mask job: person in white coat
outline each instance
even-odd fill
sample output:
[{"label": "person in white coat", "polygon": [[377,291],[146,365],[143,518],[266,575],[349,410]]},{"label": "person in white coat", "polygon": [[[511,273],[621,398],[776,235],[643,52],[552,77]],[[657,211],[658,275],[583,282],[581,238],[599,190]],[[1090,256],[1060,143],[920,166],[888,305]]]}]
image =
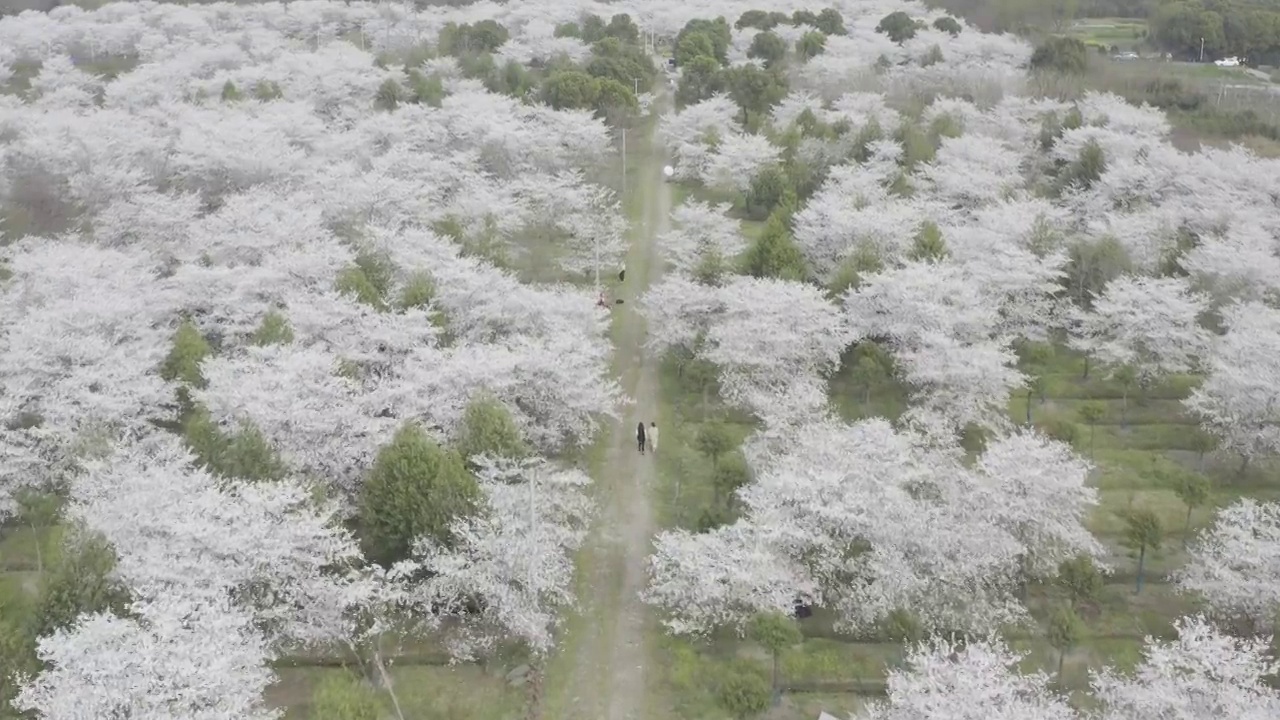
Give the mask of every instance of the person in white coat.
[{"label": "person in white coat", "polygon": [[658,429],[655,422],[651,422],[646,435],[649,445],[650,451],[656,453],[656,449],[658,441]]}]

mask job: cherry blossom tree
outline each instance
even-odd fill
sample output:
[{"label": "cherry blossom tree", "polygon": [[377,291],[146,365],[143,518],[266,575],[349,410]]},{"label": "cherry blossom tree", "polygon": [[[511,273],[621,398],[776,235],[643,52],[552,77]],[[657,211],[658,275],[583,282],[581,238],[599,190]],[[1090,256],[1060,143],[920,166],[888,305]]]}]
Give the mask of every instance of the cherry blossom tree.
[{"label": "cherry blossom tree", "polygon": [[119,559],[115,570],[137,599],[154,601],[164,598],[182,598],[194,603],[216,603],[231,596],[266,632],[268,641],[308,644],[345,639],[354,631],[348,613],[358,601],[351,593],[362,589],[341,574],[327,571],[353,563],[360,555],[354,539],[337,524],[337,506],[332,503],[316,504],[308,487],[289,480],[271,483],[223,482],[199,467],[175,439],[158,437],[146,444],[120,447],[111,459],[90,465],[88,473],[73,485],[69,517],[102,534],[116,549]]},{"label": "cherry blossom tree", "polygon": [[965,267],[951,262],[916,262],[868,276],[860,286],[846,291],[843,304],[853,337],[885,338],[893,348],[903,380],[915,387],[917,402],[947,415],[959,427],[971,422],[998,428],[1008,424],[1006,402],[1010,392],[1022,385],[1026,378],[1016,368],[1016,359],[1011,348],[1013,337],[1001,331],[1000,305],[979,285],[969,281]]},{"label": "cherry blossom tree", "polygon": [[[975,509],[982,504],[980,485],[967,473],[954,446],[933,447],[912,432],[899,433],[879,418],[849,426],[823,419],[789,427],[774,427],[746,450],[756,480],[738,491],[745,512],[737,524],[694,536],[682,531],[659,534],[647,600],[669,613],[669,628],[700,633],[713,624],[736,625],[755,611],[784,611],[785,591],[799,593],[836,612],[840,627],[850,630],[869,629],[897,609],[910,608],[926,628],[988,630],[1026,617],[1012,593],[1020,549],[1018,541]],[[708,584],[707,572],[724,579]]]},{"label": "cherry blossom tree", "polygon": [[887,700],[873,704],[868,711],[856,717],[867,720],[1051,720],[1076,720],[1077,714],[1064,698],[1050,690],[1050,678],[1044,673],[1021,674],[1016,667],[1026,654],[1012,651],[999,638],[974,640],[963,644],[943,639],[934,640],[912,648],[906,657],[904,669],[890,669],[887,681]]},{"label": "cherry blossom tree", "polygon": [[645,601],[665,610],[664,625],[675,634],[703,634],[719,627],[744,628],[749,619],[762,612],[792,613],[797,598],[816,595],[817,586],[767,542],[754,524],[740,521],[702,533],[677,530],[662,532],[654,540],[654,549],[649,558],[649,583],[641,596]]},{"label": "cherry blossom tree", "polygon": [[185,720],[219,720],[230,717],[264,720],[281,717],[280,711],[266,708],[262,693],[276,679],[266,663],[272,657],[262,637],[255,630],[252,617],[232,605],[229,598],[196,600],[162,596],[133,603],[129,619],[106,613],[82,617],[72,628],[60,629],[39,641],[38,656],[47,669],[25,682],[12,705],[42,718],[143,716],[181,718]]},{"label": "cherry blossom tree", "polygon": [[157,266],[146,257],[136,254],[32,237],[10,247],[6,265],[15,276],[0,288],[0,317],[4,318],[5,343],[0,348],[0,393],[26,411],[36,413],[47,427],[65,434],[100,423],[126,433],[148,433],[154,430],[148,421],[172,395],[155,371],[166,354],[172,329],[174,298],[163,286],[145,279],[155,277]]},{"label": "cherry blossom tree", "polygon": [[1028,429],[990,441],[976,465],[976,476],[989,494],[981,503],[997,525],[1004,528],[1024,545],[1023,567],[1028,574],[1041,577],[1055,573],[1060,562],[1084,554],[1100,560],[1106,554],[1103,547],[1085,526],[1088,515],[1099,501],[1096,488],[1086,486],[1090,466],[1065,444],[1045,437]]},{"label": "cherry blossom tree", "polygon": [[746,242],[737,221],[726,216],[730,206],[726,203],[712,205],[695,200],[682,203],[671,212],[671,219],[676,228],[663,234],[659,239],[664,249],[664,258],[679,272],[691,275],[706,258],[730,260],[746,249]]},{"label": "cherry blossom tree", "polygon": [[1207,362],[1208,373],[1204,381],[1184,402],[1187,409],[1198,416],[1205,430],[1219,438],[1221,448],[1240,453],[1247,463],[1250,458],[1280,452],[1280,429],[1276,411],[1280,404],[1277,389],[1280,376],[1280,312],[1258,302],[1244,302],[1227,307],[1221,313],[1226,332],[1216,342]]},{"label": "cherry blossom tree", "polygon": [[757,174],[765,167],[774,164],[780,159],[781,151],[764,136],[747,133],[729,133],[719,137],[714,151],[707,159],[700,177],[709,188],[746,192]]},{"label": "cherry blossom tree", "polygon": [[[478,457],[477,478],[486,499],[486,508],[479,515],[457,520],[452,529],[456,542],[453,548],[444,548],[431,539],[420,539],[411,558],[395,568],[393,574],[426,578],[410,586],[406,600],[427,614],[440,613],[459,616],[461,627],[450,638],[450,651],[461,659],[489,650],[501,637],[518,638],[540,655],[553,648],[557,611],[574,604],[573,554],[582,543],[593,505],[586,492],[590,479],[580,471],[556,469],[540,458],[523,461]],[[479,602],[480,613],[468,613],[467,605]]]},{"label": "cherry blossom tree", "polygon": [[1092,681],[1093,692],[1104,708],[1100,716],[1106,720],[1229,720],[1262,720],[1280,714],[1280,694],[1265,684],[1264,678],[1277,672],[1278,668],[1269,651],[1270,638],[1241,640],[1223,634],[1200,617],[1188,617],[1175,622],[1178,639],[1168,643],[1148,637],[1143,660],[1131,674],[1122,675],[1108,669],[1095,675]]},{"label": "cherry blossom tree", "polygon": [[213,417],[229,428],[249,421],[261,430],[291,468],[335,486],[354,498],[379,446],[394,433],[398,421],[382,413],[365,382],[340,375],[339,356],[320,347],[270,346],[248,349],[244,354],[211,358],[201,365],[207,387],[193,391],[193,398],[209,410]]},{"label": "cherry blossom tree", "polygon": [[1091,311],[1077,311],[1074,318],[1075,328],[1071,342],[1072,346],[1087,353],[1098,362],[1112,368],[1131,367],[1144,385],[1163,375],[1192,370],[1209,345],[1209,334],[1197,321],[1208,308],[1208,297],[1190,290],[1185,281],[1177,278],[1150,278],[1130,275],[1117,278],[1108,283],[1101,296],[1094,301]]},{"label": "cherry blossom tree", "polygon": [[1242,621],[1256,631],[1272,631],[1280,606],[1280,504],[1256,501],[1246,498],[1220,510],[1213,526],[1202,533],[1190,550],[1190,561],[1174,574],[1179,590],[1203,597],[1215,615],[1230,620]]}]

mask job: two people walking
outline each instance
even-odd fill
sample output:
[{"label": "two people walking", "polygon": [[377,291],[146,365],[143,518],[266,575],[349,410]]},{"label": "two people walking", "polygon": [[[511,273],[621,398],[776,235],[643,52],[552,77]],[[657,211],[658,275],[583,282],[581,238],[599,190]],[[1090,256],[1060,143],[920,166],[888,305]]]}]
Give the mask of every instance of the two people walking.
[{"label": "two people walking", "polygon": [[656,452],[656,448],[658,439],[658,429],[655,422],[651,422],[646,430],[644,422],[638,422],[636,434],[638,449],[641,454],[645,453],[647,445],[649,451]]}]

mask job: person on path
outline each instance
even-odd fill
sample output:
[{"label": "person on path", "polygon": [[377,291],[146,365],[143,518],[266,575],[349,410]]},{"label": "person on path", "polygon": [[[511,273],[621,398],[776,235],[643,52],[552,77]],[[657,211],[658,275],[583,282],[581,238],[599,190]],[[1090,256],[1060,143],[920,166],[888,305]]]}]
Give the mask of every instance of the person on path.
[{"label": "person on path", "polygon": [[637,435],[638,449],[641,454],[644,454],[646,443],[646,435],[644,423],[640,422],[637,427]]},{"label": "person on path", "polygon": [[650,451],[656,453],[656,449],[658,441],[658,429],[656,426],[656,422],[651,422],[647,431],[647,435]]}]

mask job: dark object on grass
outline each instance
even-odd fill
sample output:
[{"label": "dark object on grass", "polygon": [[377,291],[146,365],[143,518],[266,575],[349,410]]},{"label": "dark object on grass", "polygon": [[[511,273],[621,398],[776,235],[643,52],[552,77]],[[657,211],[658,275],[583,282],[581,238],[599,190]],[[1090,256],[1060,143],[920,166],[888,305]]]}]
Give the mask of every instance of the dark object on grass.
[{"label": "dark object on grass", "polygon": [[618,275],[618,280],[620,281],[624,281],[625,279],[625,273],[626,273],[625,269],[621,271],[620,271]]},{"label": "dark object on grass", "polygon": [[616,299],[615,302],[616,305],[620,305],[624,304],[624,300],[622,299]]},{"label": "dark object on grass", "polygon": [[794,614],[796,619],[805,619],[811,617],[813,613],[812,606],[801,601],[797,600],[794,607]]}]

